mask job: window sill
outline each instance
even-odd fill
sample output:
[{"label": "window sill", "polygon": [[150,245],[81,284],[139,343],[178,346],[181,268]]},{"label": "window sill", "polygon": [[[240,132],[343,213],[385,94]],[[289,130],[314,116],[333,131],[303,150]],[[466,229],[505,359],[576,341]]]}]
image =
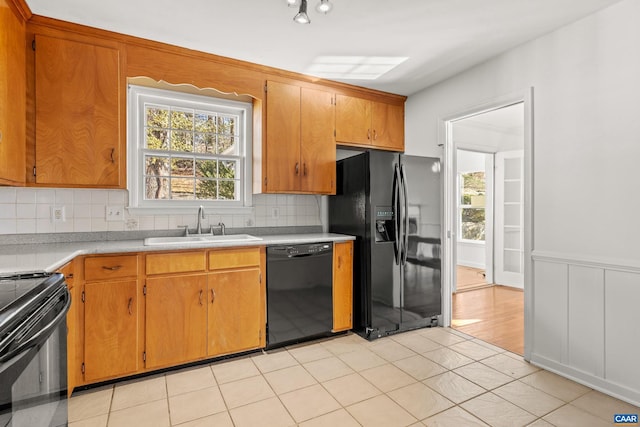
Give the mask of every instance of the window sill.
[{"label": "window sill", "polygon": [[485,246],[485,241],[476,240],[462,239],[458,239],[458,241],[456,242],[460,243],[469,244],[479,246]]}]

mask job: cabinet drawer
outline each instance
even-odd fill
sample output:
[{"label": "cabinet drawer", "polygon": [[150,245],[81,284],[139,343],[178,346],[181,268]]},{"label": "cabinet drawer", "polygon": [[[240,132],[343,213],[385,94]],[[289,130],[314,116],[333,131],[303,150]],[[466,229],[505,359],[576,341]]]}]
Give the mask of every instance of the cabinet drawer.
[{"label": "cabinet drawer", "polygon": [[166,253],[148,254],[146,257],[146,274],[150,275],[159,274],[181,273],[188,272],[198,272],[206,270],[206,262],[205,251],[188,253]]},{"label": "cabinet drawer", "polygon": [[87,281],[96,280],[100,280],[133,276],[137,275],[138,258],[137,255],[123,255],[121,256],[89,257],[85,259],[84,265],[85,267],[85,278]]},{"label": "cabinet drawer", "polygon": [[260,265],[260,248],[242,248],[240,249],[230,249],[211,251],[209,253],[209,270],[234,268]]}]

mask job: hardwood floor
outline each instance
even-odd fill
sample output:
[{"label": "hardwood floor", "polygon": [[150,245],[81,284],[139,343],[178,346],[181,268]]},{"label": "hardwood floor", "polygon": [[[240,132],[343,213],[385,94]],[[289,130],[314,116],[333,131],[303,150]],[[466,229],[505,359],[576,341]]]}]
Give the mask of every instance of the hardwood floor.
[{"label": "hardwood floor", "polygon": [[491,284],[488,284],[485,277],[485,270],[466,266],[458,265],[456,269],[456,292],[461,292],[473,289],[476,289],[484,287],[491,286]]},{"label": "hardwood floor", "polygon": [[460,331],[515,353],[522,355],[524,350],[524,294],[522,290],[505,286],[495,285],[490,287],[462,292],[453,293],[453,304],[452,327]]}]

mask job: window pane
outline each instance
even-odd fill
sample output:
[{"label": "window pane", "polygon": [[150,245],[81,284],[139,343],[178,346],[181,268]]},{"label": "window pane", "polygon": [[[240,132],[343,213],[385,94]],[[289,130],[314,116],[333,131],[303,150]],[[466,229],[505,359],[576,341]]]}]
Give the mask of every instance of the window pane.
[{"label": "window pane", "polygon": [[218,154],[229,155],[238,155],[238,149],[237,138],[232,136],[224,135],[218,135]]},{"label": "window pane", "polygon": [[193,110],[177,110],[173,109],[171,112],[171,129],[193,130],[193,125],[194,117]]},{"label": "window pane", "polygon": [[163,150],[168,150],[168,132],[164,129],[151,128],[147,128],[146,131],[145,143],[146,147],[150,149]]},{"label": "window pane", "polygon": [[171,150],[181,152],[193,152],[193,133],[184,131],[171,131]]},{"label": "window pane", "polygon": [[164,177],[146,177],[145,180],[145,199],[150,200],[169,199],[169,179]]},{"label": "window pane", "polygon": [[218,134],[227,135],[236,135],[237,130],[236,128],[237,116],[231,116],[220,115],[218,118],[218,128],[217,130]]},{"label": "window pane", "polygon": [[173,158],[171,161],[171,176],[194,177],[194,160],[192,159]]},{"label": "window pane", "polygon": [[485,210],[481,208],[463,208],[461,214],[461,219],[462,239],[475,240],[485,240]]},{"label": "window pane", "polygon": [[194,185],[195,181],[191,178],[171,178],[171,199],[186,200],[191,200],[195,199],[194,194]]},{"label": "window pane", "polygon": [[195,145],[194,143],[195,152],[200,153],[204,153],[215,154],[215,134],[205,133],[195,133],[194,138]]},{"label": "window pane", "polygon": [[236,161],[225,161],[219,161],[219,178],[236,179],[237,168]]},{"label": "window pane", "polygon": [[236,198],[235,187],[236,189],[236,181],[219,181],[219,199],[224,200],[235,200]]},{"label": "window pane", "polygon": [[214,160],[196,160],[196,177],[203,178],[218,178],[218,172],[217,168],[218,166],[218,162]]},{"label": "window pane", "polygon": [[198,132],[205,132],[216,133],[216,115],[212,114],[204,113],[200,112],[195,114],[195,130]]},{"label": "window pane", "polygon": [[146,116],[145,123],[147,127],[168,128],[169,126],[169,111],[167,107],[152,105],[146,105]]},{"label": "window pane", "polygon": [[218,183],[214,180],[196,180],[196,199],[203,199],[216,200],[217,198]]},{"label": "window pane", "polygon": [[145,156],[145,174],[158,176],[160,175],[164,176],[168,176],[170,171],[169,168],[169,159],[165,157],[161,157]]}]

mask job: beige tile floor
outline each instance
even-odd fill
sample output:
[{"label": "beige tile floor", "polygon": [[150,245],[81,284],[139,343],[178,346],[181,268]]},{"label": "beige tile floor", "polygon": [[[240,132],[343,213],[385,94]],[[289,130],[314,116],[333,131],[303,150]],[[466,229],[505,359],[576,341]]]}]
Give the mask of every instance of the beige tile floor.
[{"label": "beige tile floor", "polygon": [[369,342],[352,334],[195,367],[75,393],[69,401],[70,427],[155,427],[172,426],[191,427],[220,426],[252,427],[289,426],[316,427],[382,426],[539,426],[611,426],[614,413],[639,413],[640,409],[526,363],[521,357],[448,328],[434,328],[414,331]]}]

